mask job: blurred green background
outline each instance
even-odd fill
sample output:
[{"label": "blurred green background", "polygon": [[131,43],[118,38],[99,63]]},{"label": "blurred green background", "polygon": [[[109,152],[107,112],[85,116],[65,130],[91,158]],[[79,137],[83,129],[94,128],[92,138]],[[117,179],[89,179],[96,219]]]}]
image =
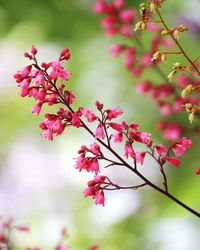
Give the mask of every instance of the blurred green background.
[{"label": "blurred green background", "polygon": [[[82,191],[90,177],[89,175],[75,170],[73,160],[80,145],[92,143],[90,139],[79,131],[71,129],[52,142],[48,142],[40,136],[40,130],[37,125],[42,120],[42,116],[38,117],[32,115],[30,111],[33,104],[32,100],[22,99],[18,94],[18,89],[11,75],[27,63],[23,56],[23,52],[28,50],[33,43],[39,50],[39,56],[42,61],[54,60],[63,47],[70,47],[72,57],[67,68],[73,73],[69,86],[77,95],[76,105],[82,105],[92,107],[96,99],[105,102],[107,106],[120,106],[125,111],[124,119],[140,122],[142,130],[151,131],[156,142],[162,142],[161,136],[154,126],[160,115],[156,107],[147,96],[138,96],[133,87],[137,80],[133,79],[123,68],[121,59],[115,60],[110,57],[107,51],[108,47],[119,38],[106,39],[99,25],[100,18],[92,13],[93,0],[48,0],[44,1],[10,0],[0,1],[0,129],[0,212],[2,216],[15,218],[16,222],[28,223],[32,229],[31,234],[24,235],[13,234],[13,239],[21,250],[23,245],[39,245],[44,249],[51,249],[58,239],[60,230],[64,225],[68,228],[70,235],[67,245],[76,250],[83,250],[95,243],[99,244],[102,250],[200,250],[199,238],[200,234],[200,222],[190,214],[152,190],[114,192],[106,194],[106,208],[95,207],[90,199],[83,198]],[[183,163],[180,169],[175,169],[169,166],[170,185],[172,193],[196,209],[200,209],[199,192],[199,179],[194,173],[194,169],[199,163],[199,151],[198,144],[199,138],[195,139],[193,149],[182,159]],[[183,16],[188,14],[187,1],[167,1],[163,13],[172,23],[179,12]],[[188,36],[183,38],[183,43],[192,55],[198,51],[198,37]],[[153,163],[148,159],[143,169],[157,184],[161,181]],[[110,175],[115,179],[124,183],[132,180],[128,173],[123,173],[116,171]],[[194,18],[199,5],[198,1],[192,0],[189,18]],[[127,1],[128,6],[138,6],[139,1]],[[151,72],[148,76],[158,82],[157,75]],[[148,37],[144,37],[144,41],[148,47]],[[193,45],[188,47],[191,41]],[[187,118],[181,118],[185,122]]]}]

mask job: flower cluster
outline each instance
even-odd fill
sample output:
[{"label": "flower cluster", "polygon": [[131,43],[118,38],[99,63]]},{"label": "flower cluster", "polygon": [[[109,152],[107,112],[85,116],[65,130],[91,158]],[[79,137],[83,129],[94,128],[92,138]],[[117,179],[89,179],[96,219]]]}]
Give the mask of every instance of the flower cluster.
[{"label": "flower cluster", "polygon": [[105,16],[101,22],[101,25],[105,31],[106,35],[111,36],[112,36],[119,33],[120,34],[126,37],[130,37],[132,34],[132,24],[135,19],[135,10],[131,8],[132,9],[125,9],[124,6],[124,0],[114,0],[113,3],[107,3],[107,2],[103,0],[99,0],[95,3],[94,8],[94,12],[97,13],[105,14]]},{"label": "flower cluster", "polygon": [[[5,219],[1,217],[0,218],[0,249],[3,250],[10,250],[19,249],[19,248],[12,240],[12,233],[14,233],[14,231],[18,231],[24,233],[30,233],[30,229],[28,226],[24,225],[18,225],[11,219]],[[68,231],[66,228],[62,228],[62,230],[60,232],[60,237],[59,242],[55,245],[53,249],[56,250],[71,250],[71,248],[67,246],[66,242],[69,236]],[[28,247],[22,248],[25,250],[42,250],[42,248],[37,246],[33,246],[35,247]],[[92,245],[87,249],[90,250],[99,250],[99,246],[97,245]]]},{"label": "flower cluster", "polygon": [[10,239],[11,235],[14,229],[15,230],[16,230],[23,233],[24,232],[29,232],[30,230],[28,226],[24,225],[15,225],[12,219],[5,219],[1,217],[0,218],[0,249],[3,249],[8,250],[13,249],[12,243]]},{"label": "flower cluster", "polygon": [[[83,192],[86,197],[91,196],[97,205],[105,205],[105,196],[104,192],[109,190],[130,189],[135,189],[143,187],[147,185],[160,192],[176,202],[178,201],[172,195],[168,193],[168,182],[164,164],[169,163],[177,168],[180,164],[180,160],[176,158],[182,156],[185,152],[192,144],[191,140],[184,138],[168,146],[162,144],[156,145],[151,138],[151,133],[140,131],[137,123],[133,122],[128,124],[124,121],[120,122],[116,121],[123,112],[120,107],[108,108],[104,108],[104,104],[98,101],[95,102],[95,107],[97,111],[95,112],[86,107],[80,107],[76,110],[73,109],[73,102],[75,95],[70,91],[66,89],[64,82],[69,79],[70,73],[63,68],[63,60],[69,60],[70,54],[67,48],[62,50],[58,59],[53,62],[39,64],[36,58],[37,49],[33,46],[30,53],[26,52],[24,57],[28,57],[32,63],[13,76],[21,89],[21,96],[33,97],[40,106],[40,110],[32,113],[39,114],[41,109],[44,104],[52,105],[59,104],[58,111],[54,114],[45,114],[45,120],[39,125],[43,131],[42,135],[49,140],[53,140],[53,135],[58,135],[62,134],[66,127],[72,126],[72,127],[85,129],[95,141],[88,147],[83,145],[78,152],[78,156],[75,160],[75,167],[80,171],[84,170],[94,173],[93,179],[87,183],[87,187]],[[108,176],[100,175],[103,167],[115,167],[128,168],[142,183],[129,186],[122,186],[113,182]],[[158,187],[144,176],[140,171],[139,166],[143,165],[147,154],[158,164],[163,181],[163,188]],[[121,143],[124,149],[124,154],[116,152],[114,145],[116,143]],[[138,152],[136,149],[136,143],[140,143],[144,149]],[[64,249],[61,245],[55,249]],[[88,126],[93,122],[93,129]],[[195,173],[199,174],[198,168]],[[127,163],[128,158],[131,163]],[[38,81],[37,75],[40,76]]]},{"label": "flower cluster", "polygon": [[[169,81],[172,81],[177,74],[182,72],[186,72],[186,73],[191,75],[190,80],[186,81],[186,85],[183,87],[182,93],[182,98],[180,98],[181,101],[190,94],[194,92],[199,93],[199,81],[195,78],[200,76],[200,72],[198,60],[199,60],[199,56],[193,60],[189,56],[179,42],[180,34],[189,30],[183,23],[175,27],[170,28],[165,21],[160,12],[161,6],[163,1],[159,1],[151,0],[146,3],[142,3],[140,6],[140,10],[141,16],[140,14],[141,21],[135,25],[136,29],[145,29],[149,23],[155,23],[160,24],[160,37],[166,37],[166,36],[170,37],[178,49],[178,51],[161,51],[157,50],[153,55],[152,60],[158,62],[164,62],[167,60],[166,55],[182,55],[186,60],[186,65],[179,62],[174,62],[172,70],[167,77]],[[183,104],[185,104],[186,110],[189,114],[189,118],[190,122],[194,121],[195,114],[200,110],[199,105],[199,98],[194,98],[197,103],[193,104],[193,100],[187,99],[183,100]]]},{"label": "flower cluster", "polygon": [[[110,54],[115,57],[123,54],[124,58],[124,67],[135,77],[140,77],[144,71],[153,68],[159,76],[163,78],[163,82],[156,83],[147,79],[141,80],[135,85],[138,92],[142,94],[150,93],[154,102],[155,102],[159,109],[162,116],[168,117],[168,121],[162,120],[162,123],[168,124],[164,130],[162,127],[161,131],[165,139],[170,141],[180,139],[182,134],[187,131],[190,132],[198,133],[199,131],[196,126],[188,126],[174,121],[174,117],[173,114],[183,114],[186,110],[189,114],[189,120],[193,122],[195,115],[199,110],[200,100],[198,96],[190,96],[191,93],[197,93],[200,89],[199,85],[200,83],[198,79],[195,79],[193,75],[189,77],[184,74],[177,75],[176,84],[172,84],[169,82],[177,72],[186,71],[188,70],[188,66],[184,66],[179,63],[175,63],[173,67],[173,71],[167,78],[164,73],[159,67],[158,63],[167,61],[167,55],[174,54],[181,54],[181,52],[171,52],[169,49],[173,48],[177,41],[170,39],[170,35],[174,36],[176,34],[186,31],[184,24],[170,30],[163,30],[162,24],[160,20],[155,20],[154,17],[156,9],[161,7],[161,2],[153,1],[153,0],[145,4],[141,4],[140,9],[140,16],[141,20],[135,24],[135,30],[144,29],[151,32],[152,36],[150,43],[150,48],[146,49],[137,33],[132,32],[131,42],[135,44],[130,46],[130,38],[127,36],[125,42],[120,44],[114,44],[109,50]],[[104,1],[99,1],[97,0],[95,6],[100,6],[100,4],[115,6],[115,0],[108,4]],[[105,8],[100,11],[96,11],[96,13],[105,13]],[[170,126],[174,128],[170,136],[169,131]],[[170,51],[160,51],[164,47]],[[135,18],[132,23],[132,27],[137,19]],[[175,137],[174,132],[175,128],[177,132]],[[122,1],[124,7],[126,2]],[[195,65],[197,65],[197,60],[195,60]]]}]

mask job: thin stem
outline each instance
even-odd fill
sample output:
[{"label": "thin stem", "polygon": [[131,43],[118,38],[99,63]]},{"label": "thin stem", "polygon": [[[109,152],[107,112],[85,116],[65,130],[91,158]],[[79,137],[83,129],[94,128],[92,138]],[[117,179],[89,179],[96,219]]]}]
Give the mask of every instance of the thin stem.
[{"label": "thin stem", "polygon": [[[198,68],[189,57],[186,52],[185,52],[183,48],[175,37],[169,32],[169,34],[180,50],[183,55],[191,65],[196,71],[198,74],[199,76],[200,74],[200,70]],[[167,31],[170,31],[169,27],[168,27],[160,13],[160,12],[157,8],[156,11],[163,25]]]},{"label": "thin stem", "polygon": [[143,187],[147,185],[147,183],[143,183],[138,185],[130,186],[119,186],[113,183],[108,184],[114,186],[114,188],[109,188],[105,187],[102,189],[107,190],[113,190],[128,189],[134,189],[135,190],[141,187]]}]

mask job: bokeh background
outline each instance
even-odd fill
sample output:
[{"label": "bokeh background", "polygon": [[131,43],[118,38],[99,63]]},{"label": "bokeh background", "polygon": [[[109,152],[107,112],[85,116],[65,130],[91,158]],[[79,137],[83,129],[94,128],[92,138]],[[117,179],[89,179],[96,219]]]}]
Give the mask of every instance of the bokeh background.
[{"label": "bokeh background", "polygon": [[[49,61],[55,59],[63,47],[69,47],[73,56],[67,67],[72,73],[70,87],[77,95],[76,105],[82,105],[92,107],[96,99],[105,102],[107,106],[120,106],[125,111],[124,119],[140,122],[142,130],[151,131],[157,142],[163,142],[161,135],[156,129],[155,124],[160,115],[156,107],[147,96],[143,97],[136,95],[133,85],[137,82],[122,68],[122,60],[113,60],[106,50],[116,39],[105,38],[99,24],[100,18],[93,14],[92,10],[93,0],[48,0],[44,1],[10,0],[0,0],[0,176],[0,214],[4,217],[13,217],[17,223],[25,223],[31,226],[32,230],[30,234],[13,234],[12,238],[20,250],[24,246],[40,246],[44,249],[53,249],[60,236],[60,229],[65,225],[68,229],[70,234],[68,245],[76,250],[85,250],[91,245],[96,243],[100,245],[102,250],[200,250],[200,223],[195,217],[152,190],[110,192],[106,194],[106,204],[105,208],[95,206],[92,200],[83,198],[82,191],[90,177],[88,174],[78,172],[73,166],[77,150],[83,144],[90,144],[91,140],[87,135],[76,129],[67,131],[60,137],[51,142],[46,141],[40,134],[39,123],[43,118],[31,115],[32,101],[21,98],[18,94],[18,89],[12,75],[27,62],[23,57],[23,52],[28,50],[34,43],[38,49],[41,61]],[[199,190],[199,177],[194,174],[194,169],[199,163],[198,136],[194,142],[194,147],[183,159],[183,163],[180,169],[169,168],[169,174],[171,190],[178,197],[196,209],[200,209]],[[184,36],[183,43],[192,54],[198,54],[200,29],[199,9],[200,5],[199,0],[183,1],[167,1],[162,13],[173,23],[177,23],[177,18],[190,20],[190,24],[194,31],[194,35]],[[159,176],[152,162],[147,159],[143,168],[156,183],[160,181]],[[129,173],[120,173],[115,170],[110,173],[114,179],[123,183],[131,181]],[[129,5],[138,6],[139,1],[126,1]],[[152,79],[156,79],[156,75],[151,74]],[[148,46],[148,38],[144,41]]]}]

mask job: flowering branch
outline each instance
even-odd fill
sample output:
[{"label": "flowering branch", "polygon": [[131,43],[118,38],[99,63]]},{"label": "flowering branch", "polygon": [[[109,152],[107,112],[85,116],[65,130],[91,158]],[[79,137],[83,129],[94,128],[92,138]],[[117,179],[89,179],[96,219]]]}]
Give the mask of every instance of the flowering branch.
[{"label": "flowering branch", "polygon": [[[59,108],[56,114],[45,114],[45,120],[39,125],[43,131],[42,135],[49,140],[53,140],[53,135],[61,135],[68,126],[85,129],[96,141],[88,147],[83,145],[78,152],[78,156],[75,160],[75,167],[80,171],[84,170],[95,173],[94,179],[88,182],[88,186],[83,192],[85,196],[90,196],[94,199],[96,204],[104,205],[105,199],[104,190],[137,189],[141,187],[148,186],[153,188],[198,217],[200,217],[200,213],[194,210],[179,200],[168,192],[167,176],[164,170],[164,164],[169,163],[175,167],[180,166],[180,161],[176,157],[181,157],[192,144],[190,140],[184,138],[172,144],[167,149],[164,144],[156,145],[151,138],[151,134],[147,132],[140,132],[138,123],[127,124],[124,120],[121,123],[112,121],[123,114],[122,110],[118,107],[114,108],[104,109],[104,105],[98,101],[94,104],[100,115],[97,115],[92,111],[86,107],[79,107],[77,111],[72,108],[73,100],[76,98],[72,91],[67,91],[63,82],[69,80],[71,74],[63,68],[64,61],[68,61],[70,57],[69,49],[65,48],[61,51],[59,58],[55,61],[39,65],[36,58],[37,50],[33,45],[31,51],[24,54],[32,63],[19,71],[13,76],[21,89],[21,97],[27,96],[32,97],[38,102],[32,109],[32,113],[39,115],[40,111],[44,104],[52,105],[59,104],[65,106]],[[100,171],[100,162],[110,162],[106,167],[117,166],[127,168],[143,182],[140,184],[125,187],[113,183],[107,176],[99,175]],[[138,165],[143,165],[147,153],[155,160],[159,166],[163,179],[163,189],[153,183],[140,173]],[[124,153],[125,159],[113,148],[113,143],[124,143]],[[146,149],[145,151],[135,152],[135,143],[141,143]],[[105,157],[102,151],[103,147],[112,154],[112,158]],[[90,129],[87,123],[97,123],[95,131]],[[129,164],[126,159],[132,160],[132,164]],[[171,156],[172,153],[175,157]]]},{"label": "flowering branch", "polygon": [[[160,27],[162,23],[161,20],[152,20],[157,4],[160,9],[162,1],[156,1],[152,0],[146,4],[140,4],[140,16],[141,20],[135,24],[135,30],[144,29],[154,34],[153,38],[151,40],[151,50],[147,51],[140,38],[141,33],[131,32],[131,27],[133,27],[136,20],[136,13],[133,8],[125,9],[125,0],[114,0],[108,3],[106,0],[96,0],[94,7],[95,13],[105,15],[101,23],[106,35],[111,36],[118,34],[127,39],[127,44],[116,44],[111,47],[110,50],[111,55],[116,56],[124,53],[124,60],[125,68],[129,70],[134,77],[140,77],[144,70],[150,68],[154,68],[159,75],[163,78],[164,82],[160,84],[147,80],[139,81],[136,85],[136,90],[142,94],[151,94],[153,100],[159,108],[162,116],[168,117],[174,113],[182,113],[186,110],[189,114],[189,119],[192,123],[195,113],[197,117],[199,117],[198,113],[200,100],[198,96],[189,96],[189,94],[199,89],[200,82],[192,77],[187,77],[182,74],[177,77],[176,84],[170,84],[169,80],[172,82],[173,77],[178,71],[191,72],[191,66],[185,66],[178,63],[174,64],[172,72],[167,76],[160,68],[158,63],[166,61],[166,54],[173,54],[175,55],[183,53],[181,51],[169,52],[171,51],[161,52],[159,50],[160,45],[164,45],[165,47],[170,49],[173,44],[173,39],[165,39],[165,36],[168,35],[168,31]],[[158,122],[157,128],[162,132],[165,139],[169,141],[174,141],[180,139],[182,133],[199,133],[199,126],[191,126],[185,125],[179,122],[169,121],[162,121],[164,120]],[[178,34],[187,30],[186,26],[181,25],[177,28],[171,29],[170,34],[174,35],[175,33],[178,43]],[[140,49],[139,54],[137,46],[129,46],[133,40]],[[197,57],[193,62],[193,63],[197,61],[199,57]],[[188,90],[189,86],[193,87]],[[187,104],[190,104],[189,108]]]}]

